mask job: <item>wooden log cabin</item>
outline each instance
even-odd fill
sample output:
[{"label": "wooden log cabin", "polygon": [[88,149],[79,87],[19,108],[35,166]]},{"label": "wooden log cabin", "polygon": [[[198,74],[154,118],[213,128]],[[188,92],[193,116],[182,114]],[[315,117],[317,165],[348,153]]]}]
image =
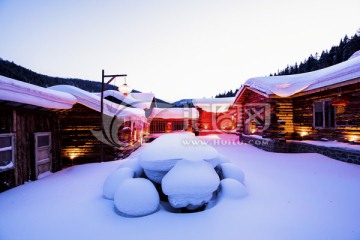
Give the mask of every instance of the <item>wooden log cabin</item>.
[{"label": "wooden log cabin", "polygon": [[0,76],[0,192],[22,184],[27,181],[37,179],[40,174],[47,172],[55,172],[61,170],[63,166],[95,162],[100,162],[100,139],[104,138],[105,161],[113,160],[117,157],[122,157],[133,150],[142,143],[144,127],[147,123],[144,110],[120,105],[104,100],[104,135],[100,130],[100,97],[72,86],[56,86],[49,88],[44,88]]},{"label": "wooden log cabin", "polygon": [[349,60],[330,67],[312,72],[302,74],[283,76],[277,76],[253,78],[246,81],[244,85],[240,88],[235,98],[234,104],[240,108],[239,115],[239,131],[246,134],[255,134],[270,138],[281,139],[292,139],[331,140],[346,141],[355,142],[360,140],[360,52],[356,52]]},{"label": "wooden log cabin", "polygon": [[169,133],[179,131],[193,131],[193,127],[197,121],[199,115],[198,111],[194,108],[152,108],[151,114],[148,118],[149,126],[149,134],[164,133]]},{"label": "wooden log cabin", "polygon": [[229,97],[225,98],[211,98],[193,99],[192,101],[194,105],[199,112],[198,126],[200,135],[203,135],[217,133],[226,133],[234,131],[236,127],[238,115],[238,108],[233,105],[235,98],[233,97]]},{"label": "wooden log cabin", "polygon": [[[104,99],[104,114],[101,116],[100,109],[100,96],[95,93],[90,93],[75,87],[66,85],[58,85],[50,88],[55,90],[70,93],[76,97],[77,102],[74,107],[60,114],[60,135],[62,148],[61,153],[64,165],[70,165],[87,163],[100,162],[101,157],[100,152],[101,142],[103,142],[104,154],[104,161],[110,161],[120,157],[124,157],[142,144],[144,128],[147,121],[144,110],[117,104]],[[102,116],[104,125],[104,132],[101,132],[101,118]]]},{"label": "wooden log cabin", "polygon": [[51,171],[52,173],[62,169],[62,165],[60,151],[60,122],[59,113],[72,107],[76,100],[72,95],[51,90],[39,87],[12,79],[0,76],[0,192],[22,184],[28,181],[37,179],[40,174]]}]

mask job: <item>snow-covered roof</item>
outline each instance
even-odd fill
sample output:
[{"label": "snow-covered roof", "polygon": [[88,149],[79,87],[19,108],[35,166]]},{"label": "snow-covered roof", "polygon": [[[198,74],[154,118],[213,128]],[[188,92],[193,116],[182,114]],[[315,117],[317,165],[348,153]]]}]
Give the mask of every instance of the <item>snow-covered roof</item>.
[{"label": "snow-covered roof", "polygon": [[242,89],[246,87],[257,90],[269,95],[274,94],[280,97],[289,97],[297,93],[321,88],[350,80],[355,79],[360,77],[360,51],[356,51],[347,61],[319,70],[301,74],[289,75],[281,76],[259,77],[248,79],[239,90],[236,97],[240,94]]},{"label": "snow-covered roof", "polygon": [[199,117],[199,113],[197,109],[193,108],[153,108],[150,116],[149,117],[150,119],[154,118],[173,119],[196,119]]},{"label": "snow-covered roof", "polygon": [[234,103],[235,99],[235,97],[227,97],[225,98],[207,98],[193,99],[192,101],[195,107],[199,107],[208,112],[218,112],[218,113],[222,112],[226,112],[230,106]]},{"label": "snow-covered roof", "polygon": [[[49,88],[55,90],[71,94],[76,97],[76,102],[88,107],[96,111],[101,112],[101,101],[100,97],[92,93],[83,90],[73,86],[67,85],[57,85]],[[104,107],[103,112],[107,115],[112,117],[116,115],[118,117],[137,117],[141,119],[145,119],[145,112],[141,109],[128,107],[114,103],[105,99],[104,100]]]},{"label": "snow-covered roof", "polygon": [[[119,91],[111,90],[108,90],[104,91],[104,98],[109,97],[113,97],[127,104],[136,108],[146,109],[150,109],[152,101],[153,101],[154,95],[153,93],[129,93],[126,97],[121,93]],[[95,95],[99,96],[102,94],[100,93],[94,93]]]},{"label": "snow-covered roof", "polygon": [[76,99],[73,95],[66,93],[53,90],[41,87],[9,78],[0,75],[0,100],[10,101],[15,102],[32,105],[45,108],[52,109],[70,109],[76,103]]}]

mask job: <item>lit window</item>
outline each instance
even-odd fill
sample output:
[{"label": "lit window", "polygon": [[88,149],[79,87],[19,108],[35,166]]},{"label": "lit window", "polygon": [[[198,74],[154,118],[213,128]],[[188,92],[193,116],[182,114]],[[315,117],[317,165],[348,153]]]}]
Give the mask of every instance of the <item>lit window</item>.
[{"label": "lit window", "polygon": [[314,103],[314,125],[315,127],[326,128],[334,128],[335,126],[335,107],[331,105],[330,101],[319,101]]},{"label": "lit window", "polygon": [[0,171],[4,171],[8,169],[10,169],[14,167],[14,134],[0,134]]}]

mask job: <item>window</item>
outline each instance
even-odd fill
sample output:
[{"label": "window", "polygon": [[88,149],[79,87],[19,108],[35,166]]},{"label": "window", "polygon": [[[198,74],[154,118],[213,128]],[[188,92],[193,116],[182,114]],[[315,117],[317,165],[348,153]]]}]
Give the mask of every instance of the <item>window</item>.
[{"label": "window", "polygon": [[36,176],[37,176],[42,173],[49,171],[51,171],[52,160],[51,151],[51,133],[49,132],[37,132],[39,133],[34,133],[35,141],[35,164]]},{"label": "window", "polygon": [[6,170],[14,167],[14,134],[0,134],[0,171],[4,171]]},{"label": "window", "polygon": [[151,120],[150,127],[150,133],[161,133],[165,132],[166,129],[165,122],[160,120],[161,121],[154,120],[152,122]]},{"label": "window", "polygon": [[40,147],[46,147],[50,145],[50,135],[43,135],[41,136],[37,136],[37,146]]},{"label": "window", "polygon": [[319,101],[314,103],[314,127],[327,128],[334,128],[335,126],[335,107],[331,105],[330,101]]},{"label": "window", "polygon": [[172,129],[173,131],[184,130],[185,126],[184,121],[186,120],[174,120],[176,121],[172,121]]}]

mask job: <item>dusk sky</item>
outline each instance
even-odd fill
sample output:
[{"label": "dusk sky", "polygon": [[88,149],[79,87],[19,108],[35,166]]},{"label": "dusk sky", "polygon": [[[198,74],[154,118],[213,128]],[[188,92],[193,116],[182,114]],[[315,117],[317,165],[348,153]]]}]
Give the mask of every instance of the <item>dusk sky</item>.
[{"label": "dusk sky", "polygon": [[[132,87],[143,92],[152,92],[159,98],[170,101],[186,98],[212,97],[227,90],[239,88],[242,83],[249,78],[268,75],[291,64],[302,61],[309,56],[338,44],[345,34],[352,37],[360,27],[360,0],[324,1],[260,1],[226,0],[220,1],[206,0],[141,0],[135,1],[62,0],[0,0],[0,57],[16,63],[39,73],[54,76],[101,81],[101,70],[104,69],[106,74],[128,74],[127,83]],[[115,85],[121,85],[124,79],[119,79]]]}]

